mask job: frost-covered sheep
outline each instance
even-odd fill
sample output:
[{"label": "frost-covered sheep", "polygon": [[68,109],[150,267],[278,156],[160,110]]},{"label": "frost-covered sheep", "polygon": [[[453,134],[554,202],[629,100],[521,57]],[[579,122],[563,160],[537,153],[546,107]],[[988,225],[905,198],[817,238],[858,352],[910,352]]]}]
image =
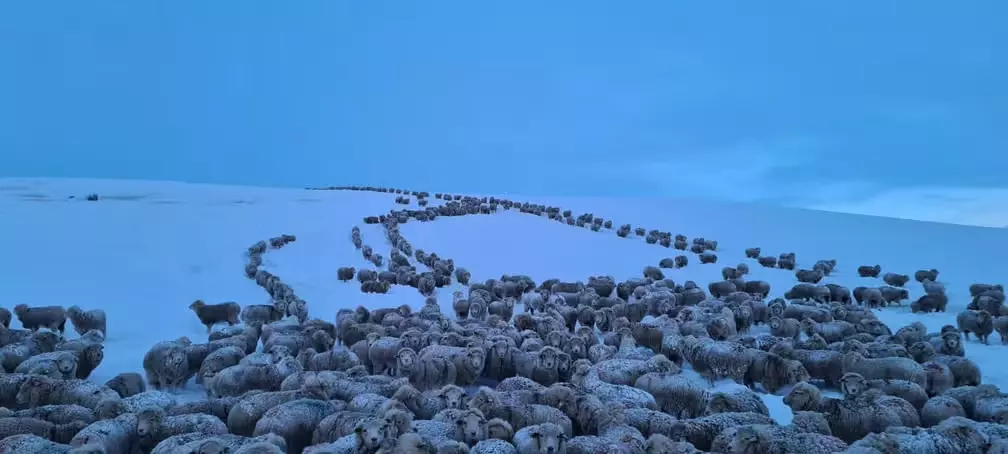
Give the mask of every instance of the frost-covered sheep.
[{"label": "frost-covered sheep", "polygon": [[993,323],[993,328],[998,334],[1001,339],[1002,344],[1008,344],[1008,315],[1001,315],[996,318]]},{"label": "frost-covered sheep", "polygon": [[[477,443],[470,449],[469,454],[518,454],[518,452],[514,445],[507,441],[496,439],[490,439],[486,440],[483,440]],[[399,452],[407,453],[407,451],[396,451]],[[568,449],[567,453],[569,454],[572,452]]]},{"label": "frost-covered sheep", "polygon": [[396,363],[395,368],[400,376],[408,377],[410,381],[422,391],[439,388],[446,385],[455,384],[458,380],[458,368],[452,357],[433,356],[421,357],[411,348],[401,348],[396,354]]},{"label": "frost-covered sheep", "polygon": [[174,389],[182,387],[189,374],[188,354],[185,348],[192,344],[186,337],[173,341],[164,341],[156,344],[144,355],[143,364],[146,375],[147,383],[156,389]]},{"label": "frost-covered sheep", "polygon": [[642,376],[634,383],[634,387],[645,391],[653,396],[663,411],[679,418],[692,418],[702,416],[706,409],[708,401],[708,391],[700,384],[681,374],[657,373],[649,373]]},{"label": "frost-covered sheep", "polygon": [[733,427],[752,424],[776,425],[774,421],[767,416],[755,413],[721,413],[694,419],[677,421],[672,430],[672,439],[679,439],[687,441],[699,450],[708,451],[717,435],[723,430]]},{"label": "frost-covered sheep", "polygon": [[167,416],[164,410],[160,408],[145,408],[137,413],[136,433],[141,447],[152,448],[168,437],[189,433],[198,433],[208,435],[222,435],[228,433],[226,425],[215,416],[200,414],[173,416]]},{"label": "frost-covered sheep", "polygon": [[393,394],[392,399],[401,402],[419,419],[430,419],[439,412],[446,409],[464,409],[466,393],[463,389],[455,385],[446,385],[438,390],[423,392],[412,386],[404,386],[400,388]]},{"label": "frost-covered sheep", "polygon": [[268,410],[256,424],[253,435],[258,436],[268,433],[274,433],[283,437],[287,444],[288,452],[303,452],[311,443],[314,430],[324,418],[338,410],[337,405],[332,402],[313,399],[298,399],[293,401],[283,403]]},{"label": "frost-covered sheep", "polygon": [[967,310],[957,314],[957,327],[968,341],[970,332],[974,334],[985,344],[987,344],[989,336],[994,330],[994,320],[990,313],[984,310],[977,311]]},{"label": "frost-covered sheep", "polygon": [[347,282],[353,279],[356,273],[356,269],[351,266],[347,267],[341,267],[337,269],[337,278],[343,282]]},{"label": "frost-covered sheep", "polygon": [[811,319],[807,318],[802,320],[800,324],[804,333],[809,336],[817,334],[823,337],[828,343],[839,342],[856,333],[856,329],[854,325],[845,321],[836,321],[823,323],[819,323]]},{"label": "frost-covered sheep", "polygon": [[31,434],[47,438],[53,441],[61,444],[70,442],[74,435],[89,424],[79,421],[75,421],[65,424],[57,424],[37,418],[16,416],[0,418],[0,438],[4,438],[15,435],[24,434]]},{"label": "frost-covered sheep", "polygon": [[76,379],[79,360],[76,352],[68,351],[56,351],[37,354],[28,358],[17,366],[14,371],[16,373],[31,373],[35,368],[48,366],[50,365],[55,366],[58,376],[52,378],[71,379]]},{"label": "frost-covered sheep", "polygon": [[96,330],[102,333],[103,336],[106,335],[106,315],[104,310],[100,309],[83,310],[78,305],[72,305],[65,311],[75,330],[79,335],[83,335],[91,330]]},{"label": "frost-covered sheep", "polygon": [[472,385],[481,374],[485,366],[486,353],[482,347],[453,347],[438,345],[433,345],[424,348],[419,353],[420,361],[430,360],[447,359],[452,361],[455,365],[457,374],[456,383],[460,385]]},{"label": "frost-covered sheep", "polygon": [[569,437],[560,426],[549,422],[524,427],[515,434],[514,443],[516,449],[519,454],[566,454],[566,443]]},{"label": "frost-covered sheep", "polygon": [[718,258],[717,255],[709,250],[705,250],[699,254],[699,259],[701,264],[711,264],[716,263]]},{"label": "frost-covered sheep", "polygon": [[750,361],[743,383],[751,388],[758,382],[765,391],[771,394],[775,394],[781,389],[787,386],[810,380],[810,375],[803,364],[799,361],[786,359],[772,353],[755,350],[748,350]]},{"label": "frost-covered sheep", "polygon": [[223,369],[211,379],[204,381],[204,385],[209,396],[218,397],[237,396],[254,389],[277,390],[284,378],[300,369],[300,365],[295,358],[288,356],[281,359],[278,363],[265,365],[259,364],[240,364]]},{"label": "frost-covered sheep", "polygon": [[281,320],[286,314],[275,305],[271,304],[258,304],[254,305],[248,305],[241,311],[240,318],[243,323],[249,326],[260,328],[273,322]]},{"label": "frost-covered sheep", "polygon": [[937,425],[947,419],[958,416],[965,417],[966,413],[961,404],[953,398],[948,396],[935,396],[927,401],[921,410],[921,422],[924,427],[929,427]]},{"label": "frost-covered sheep", "polygon": [[883,282],[891,286],[896,287],[902,287],[910,280],[909,276],[904,274],[890,273],[885,273],[883,276]]},{"label": "frost-covered sheep", "polygon": [[545,405],[525,403],[511,400],[508,394],[500,393],[485,387],[481,387],[468,403],[469,408],[480,410],[486,417],[503,419],[511,425],[513,429],[519,429],[529,426],[547,422],[551,422],[560,426],[566,434],[570,435],[573,431],[573,426],[569,417],[562,411],[556,408]]},{"label": "frost-covered sheep", "polygon": [[936,282],[939,272],[935,269],[931,269],[929,270],[920,270],[916,271],[914,275],[914,279],[918,282],[923,283],[927,281]]},{"label": "frost-covered sheep", "polygon": [[800,323],[795,318],[785,318],[774,316],[772,316],[769,321],[770,332],[774,337],[788,338],[798,340],[802,332]]},{"label": "frost-covered sheep", "polygon": [[877,264],[873,266],[863,265],[858,267],[857,272],[860,277],[868,277],[877,278],[881,272],[881,266]]},{"label": "frost-covered sheep", "polygon": [[195,300],[189,307],[197,316],[202,324],[207,327],[208,334],[214,325],[227,323],[230,326],[238,324],[241,311],[241,307],[235,302],[229,302],[214,304],[207,304],[201,300]]},{"label": "frost-covered sheep", "polygon": [[206,380],[212,379],[218,373],[228,367],[238,365],[241,359],[245,357],[245,351],[242,347],[232,346],[225,346],[210,353],[202,362],[196,375],[196,383],[202,383]]},{"label": "frost-covered sheep", "polygon": [[101,384],[79,379],[61,380],[38,376],[31,376],[21,384],[17,391],[16,400],[20,405],[31,407],[46,405],[74,404],[93,409],[104,399],[119,399],[118,394]]},{"label": "frost-covered sheep", "polygon": [[927,387],[927,376],[922,366],[911,359],[898,357],[878,358],[866,358],[859,353],[851,351],[843,355],[842,359],[843,369],[845,373],[851,372],[859,374],[867,380],[882,379],[897,379],[909,381],[917,384],[923,388]]},{"label": "frost-covered sheep", "polygon": [[69,444],[78,452],[91,454],[108,453],[130,453],[139,448],[135,433],[137,418],[136,414],[129,413],[110,419],[97,421],[89,425],[76,434]]},{"label": "frost-covered sheep", "polygon": [[759,395],[748,389],[744,388],[738,388],[731,390],[714,392],[709,395],[705,415],[710,415],[722,413],[745,412],[750,412],[769,415],[769,409]]},{"label": "frost-covered sheep", "polygon": [[14,307],[14,313],[25,329],[34,330],[41,328],[47,328],[62,334],[65,330],[65,325],[67,317],[65,309],[60,306],[48,306],[30,307],[25,304],[19,304]]}]

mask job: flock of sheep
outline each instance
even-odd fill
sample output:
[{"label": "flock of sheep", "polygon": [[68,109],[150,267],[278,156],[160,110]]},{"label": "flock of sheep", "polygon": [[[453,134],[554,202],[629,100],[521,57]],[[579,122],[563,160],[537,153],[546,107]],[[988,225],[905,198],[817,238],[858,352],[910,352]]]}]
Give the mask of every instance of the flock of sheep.
[{"label": "flock of sheep", "polygon": [[[882,279],[882,286],[849,289],[826,281],[838,263],[824,259],[800,269],[795,253],[763,255],[759,247],[745,250],[745,257],[761,266],[793,270],[798,283],[775,296],[768,282],[748,279],[749,262],[722,268],[722,280],[701,285],[668,279],[662,269],[686,267],[692,253],[700,264],[717,263],[717,241],[622,225],[589,213],[577,215],[557,207],[493,198],[435,194],[433,206],[429,193],[370,187],[331,188],[392,193],[403,208],[363,220],[382,229],[387,258],[365,243],[359,226],[351,228],[350,241],[373,268],[340,267],[336,279],[357,282],[364,293],[388,293],[394,288],[414,287],[425,300],[421,308],[340,309],[333,320],[310,317],[308,303],[279,277],[262,268],[263,257],[298,240],[292,235],[281,235],[249,246],[244,273],[270,296],[271,304],[247,305],[194,301],[189,308],[208,330],[207,342],[195,343],[186,337],[155,343],[143,358],[144,375],[124,372],[103,385],[86,379],[101,361],[106,321],[101,309],[17,306],[13,314],[0,310],[0,362],[7,373],[0,375],[0,453],[451,453],[512,454],[695,453],[1008,453],[1008,395],[982,381],[979,366],[964,356],[970,333],[985,343],[995,330],[1004,343],[1008,336],[1003,286],[977,283],[969,287],[973,300],[953,325],[931,334],[920,322],[889,328],[871,310],[908,300],[910,276],[883,272],[880,266],[859,266],[859,276]],[[407,222],[430,222],[442,216],[490,215],[501,210],[515,210],[588,229],[644,238],[647,243],[682,251],[642,270],[642,277],[619,281],[610,276],[590,276],[583,282],[541,281],[520,274],[479,281],[451,259],[412,246],[398,227]],[[949,300],[935,270],[920,270],[913,275],[925,294],[909,304],[914,312],[944,311]],[[790,424],[775,423],[761,397],[763,393],[781,395],[794,414]],[[192,378],[206,390],[207,398],[184,403],[176,392]],[[451,314],[442,313],[437,291],[455,283],[465,288],[451,295]],[[67,318],[81,337],[69,341],[63,337]],[[710,385],[726,378],[743,386],[719,389]],[[15,315],[25,329],[9,328]],[[839,397],[824,396],[823,389],[839,391]]]}]

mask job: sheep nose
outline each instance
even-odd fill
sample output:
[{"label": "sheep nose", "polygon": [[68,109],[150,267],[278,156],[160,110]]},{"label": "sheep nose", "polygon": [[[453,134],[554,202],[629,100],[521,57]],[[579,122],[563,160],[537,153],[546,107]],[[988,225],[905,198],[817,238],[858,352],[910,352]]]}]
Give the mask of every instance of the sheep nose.
[{"label": "sheep nose", "polygon": [[555,451],[555,448],[551,447],[548,447],[546,451],[551,454]]},{"label": "sheep nose", "polygon": [[371,440],[372,443],[376,443],[378,442],[378,438],[376,437],[372,437]]}]

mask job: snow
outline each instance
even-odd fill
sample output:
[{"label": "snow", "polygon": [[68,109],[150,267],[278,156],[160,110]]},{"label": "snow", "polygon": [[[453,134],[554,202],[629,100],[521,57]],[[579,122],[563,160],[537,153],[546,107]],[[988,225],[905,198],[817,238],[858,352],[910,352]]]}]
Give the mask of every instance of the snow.
[{"label": "snow", "polygon": [[[8,241],[0,272],[6,282],[4,306],[10,308],[17,304],[101,307],[108,313],[109,329],[104,361],[92,378],[103,382],[120,372],[141,371],[143,354],[157,341],[186,336],[200,342],[206,332],[187,306],[196,299],[257,304],[268,301],[265,292],[242,274],[245,248],[257,241],[284,233],[298,236],[296,243],[266,253],[264,266],[287,282],[309,305],[311,315],[331,320],[338,309],[362,305],[371,308],[408,304],[419,308],[424,298],[412,288],[394,287],[388,295],[361,294],[358,285],[338,282],[334,276],[338,266],[369,266],[348,239],[351,227],[360,225],[364,242],[389,256],[380,227],[361,224],[361,218],[397,207],[391,194],[203,185],[168,182],[71,179],[1,179],[0,186],[0,232]],[[910,315],[908,307],[884,309],[878,316],[894,330],[919,319],[932,331],[951,323],[969,301],[968,285],[975,282],[1001,283],[1007,270],[1000,258],[1008,249],[1008,230],[742,204],[665,199],[541,199],[531,200],[600,215],[619,224],[626,223],[718,240],[719,264],[701,266],[693,255],[687,268],[665,272],[676,281],[694,280],[702,285],[720,278],[721,267],[749,261],[752,278],[770,281],[777,296],[796,282],[792,272],[763,268],[744,258],[743,249],[759,245],[767,255],[795,251],[799,267],[810,267],[817,259],[837,259],[837,271],[824,281],[849,286],[880,285],[880,280],[857,277],[856,266],[879,263],[883,270],[911,274],[918,269],[937,268],[951,298],[948,314]],[[453,259],[480,280],[507,274],[526,274],[538,281],[550,278],[584,280],[590,275],[609,274],[619,279],[639,276],[642,268],[679,252],[646,243],[640,237],[621,239],[611,231],[593,232],[513,211],[489,216],[443,217],[431,223],[410,222],[400,229],[415,247]],[[996,363],[1006,350],[995,334],[989,347],[970,339],[966,355],[982,366],[983,380],[1008,390],[1008,376]],[[791,419],[779,396],[764,396],[773,416],[784,423]],[[919,283],[908,283],[912,299],[923,293]],[[447,306],[454,286],[439,291]],[[92,191],[103,196],[97,203],[83,200]],[[202,389],[190,383],[188,393],[198,395]],[[719,382],[719,389],[738,385]]]}]

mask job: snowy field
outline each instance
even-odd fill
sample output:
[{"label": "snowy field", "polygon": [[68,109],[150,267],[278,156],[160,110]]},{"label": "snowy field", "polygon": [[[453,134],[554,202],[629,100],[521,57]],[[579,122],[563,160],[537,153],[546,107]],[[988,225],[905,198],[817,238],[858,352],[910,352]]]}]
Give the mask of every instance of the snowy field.
[{"label": "snowy field", "polygon": [[[282,233],[297,235],[296,243],[266,253],[264,267],[284,279],[309,306],[311,317],[332,320],[339,308],[421,305],[424,298],[412,287],[394,287],[388,295],[362,294],[357,283],[345,284],[335,280],[338,266],[369,267],[348,239],[351,226],[360,225],[365,242],[387,257],[389,253],[379,226],[362,225],[362,216],[380,214],[397,207],[392,194],[216,186],[160,182],[39,179],[0,179],[0,232],[8,243],[0,268],[5,284],[4,306],[11,310],[16,303],[104,308],[110,320],[104,361],[91,378],[102,382],[121,372],[140,371],[143,354],[157,341],[187,336],[198,342],[206,337],[205,329],[187,307],[194,299],[259,304],[269,302],[265,292],[242,274],[247,246]],[[1002,283],[1008,273],[1003,257],[1008,250],[1008,230],[747,205],[663,199],[543,199],[530,200],[603,216],[618,225],[625,223],[718,240],[718,264],[702,266],[692,253],[687,268],[664,271],[675,281],[694,280],[703,286],[720,278],[721,267],[749,262],[752,279],[768,280],[776,297],[797,282],[792,271],[764,268],[744,258],[743,249],[760,245],[765,256],[794,251],[801,269],[820,259],[837,259],[836,272],[822,281],[853,287],[881,285],[881,280],[857,277],[856,266],[880,264],[884,270],[912,275],[918,269],[937,268],[951,298],[947,314],[910,315],[908,305],[881,310],[878,317],[894,330],[919,319],[932,331],[955,322],[955,314],[969,302],[968,286],[973,282]],[[595,232],[512,211],[489,216],[442,217],[431,223],[411,222],[400,227],[403,234],[415,247],[450,258],[473,273],[473,281],[500,277],[501,273],[530,275],[533,279],[586,280],[589,275],[611,274],[618,280],[640,276],[643,268],[680,252],[645,243],[641,237],[619,238],[611,231]],[[1008,376],[997,363],[1008,351],[995,333],[988,347],[971,338],[966,353],[983,369],[983,381],[1008,390]],[[778,397],[765,396],[775,418],[787,423],[791,414]],[[450,312],[452,286],[439,291],[445,314]],[[912,300],[924,293],[919,283],[908,282]],[[103,197],[98,203],[83,200],[91,191]],[[195,396],[203,393],[199,386],[189,383],[188,392]]]}]

